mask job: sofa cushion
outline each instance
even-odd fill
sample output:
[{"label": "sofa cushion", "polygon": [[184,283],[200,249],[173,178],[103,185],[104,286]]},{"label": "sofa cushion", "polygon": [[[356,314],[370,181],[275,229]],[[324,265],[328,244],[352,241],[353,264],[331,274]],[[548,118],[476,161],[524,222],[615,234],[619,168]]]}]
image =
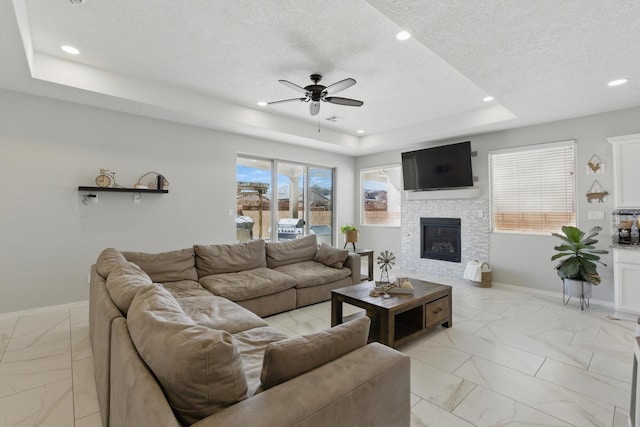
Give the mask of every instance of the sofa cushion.
[{"label": "sofa cushion", "polygon": [[187,316],[189,317],[198,325],[214,329],[223,330],[232,334],[259,327],[266,326],[267,322],[255,314],[245,308],[241,307],[225,298],[215,296],[210,293],[206,296],[186,297],[177,299],[178,303]]},{"label": "sofa cushion", "polygon": [[319,262],[329,267],[340,269],[343,268],[345,262],[350,251],[347,250],[336,248],[326,244],[322,243],[319,248],[314,258],[314,261]]},{"label": "sofa cushion", "polygon": [[130,262],[126,262],[115,267],[106,280],[106,287],[112,300],[123,314],[127,316],[128,311],[135,296],[140,292],[148,289],[154,287],[152,280],[149,277],[139,266]]},{"label": "sofa cushion", "polygon": [[264,240],[254,240],[249,242],[236,244],[202,245],[194,245],[195,256],[195,260],[198,276],[200,278],[214,274],[228,273],[249,270],[261,267],[266,267],[265,243]]},{"label": "sofa cushion", "polygon": [[183,311],[171,294],[159,285],[151,289],[137,295],[132,303],[127,321],[133,343],[142,358],[154,374],[162,387],[172,408],[183,425],[190,425],[214,413],[247,397],[247,385],[238,348],[232,336],[227,332],[196,325]]},{"label": "sofa cushion", "polygon": [[178,250],[160,253],[126,252],[122,252],[127,260],[136,264],[142,268],[149,276],[156,283],[172,282],[184,280],[198,280],[193,252],[193,248]]},{"label": "sofa cushion", "polygon": [[297,288],[301,288],[326,284],[351,276],[351,270],[347,268],[340,269],[328,267],[321,263],[313,261],[307,261],[294,264],[287,265],[275,268],[275,271],[291,276],[295,280]]},{"label": "sofa cushion", "polygon": [[272,242],[266,243],[266,253],[267,267],[274,268],[300,262],[313,260],[318,248],[316,235],[313,234],[299,239],[276,242]]},{"label": "sofa cushion", "polygon": [[184,281],[169,282],[161,283],[162,286],[171,293],[174,298],[178,299],[182,298],[195,297],[204,297],[211,296],[211,293],[202,287],[198,281],[188,280],[182,280]]},{"label": "sofa cushion", "polygon": [[233,334],[234,339],[238,346],[241,356],[248,387],[248,396],[252,396],[262,388],[260,377],[262,370],[264,353],[267,346],[274,342],[284,340],[290,338],[271,326],[264,326],[247,330]]},{"label": "sofa cushion", "polygon": [[200,282],[204,288],[214,294],[228,299],[232,301],[240,301],[278,293],[296,286],[296,282],[292,277],[277,271],[264,267],[241,272],[211,275],[201,278]]},{"label": "sofa cushion", "polygon": [[96,269],[99,274],[106,279],[114,268],[119,265],[127,262],[126,258],[123,255],[119,250],[112,248],[105,248],[99,255],[96,262]]},{"label": "sofa cushion", "polygon": [[262,370],[260,378],[262,385],[265,390],[312,370],[355,350],[366,345],[370,326],[370,319],[365,316],[337,326],[330,329],[303,336],[290,338],[267,345],[264,356]]}]

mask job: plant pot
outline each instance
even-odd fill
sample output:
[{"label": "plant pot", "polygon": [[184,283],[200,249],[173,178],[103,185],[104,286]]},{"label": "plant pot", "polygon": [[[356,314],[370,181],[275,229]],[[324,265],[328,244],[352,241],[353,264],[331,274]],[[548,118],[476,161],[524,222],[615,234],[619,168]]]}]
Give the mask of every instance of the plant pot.
[{"label": "plant pot", "polygon": [[346,231],[345,232],[345,236],[346,242],[350,243],[354,243],[358,241],[358,231],[352,230],[348,230]]},{"label": "plant pot", "polygon": [[584,308],[584,306],[589,306],[589,300],[592,296],[592,285],[591,283],[578,280],[563,278],[563,303],[566,305],[569,301],[571,297],[579,298],[582,311]]},{"label": "plant pot", "polygon": [[565,284],[565,293],[569,296],[580,298],[590,299],[592,296],[592,284],[588,282],[570,279],[563,279]]}]

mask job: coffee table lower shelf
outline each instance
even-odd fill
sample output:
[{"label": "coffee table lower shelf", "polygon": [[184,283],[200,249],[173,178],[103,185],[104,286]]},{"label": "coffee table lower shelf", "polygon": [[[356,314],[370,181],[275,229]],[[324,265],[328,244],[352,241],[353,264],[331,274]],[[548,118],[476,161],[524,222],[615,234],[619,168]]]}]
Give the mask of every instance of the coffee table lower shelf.
[{"label": "coffee table lower shelf", "polygon": [[[380,297],[371,297],[367,294],[373,286],[373,281],[332,291],[332,326],[366,315],[372,320],[368,342],[376,341],[392,347],[396,348],[441,325],[448,327],[452,327],[451,287],[412,279],[410,280],[416,289],[414,295],[394,294],[388,300]],[[342,302],[362,308],[364,311],[348,316],[342,317]]]}]

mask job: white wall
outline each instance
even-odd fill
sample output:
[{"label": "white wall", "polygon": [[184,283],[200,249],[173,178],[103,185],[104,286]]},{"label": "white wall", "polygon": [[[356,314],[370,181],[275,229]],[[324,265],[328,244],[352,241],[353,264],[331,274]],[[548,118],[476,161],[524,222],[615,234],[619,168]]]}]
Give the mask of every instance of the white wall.
[{"label": "white wall", "polygon": [[[577,192],[578,196],[578,226],[585,229],[598,225],[603,226],[599,246],[605,249],[611,242],[611,213],[613,209],[612,196],[607,197],[604,203],[587,203],[585,195],[595,179],[611,194],[613,190],[611,156],[611,147],[606,137],[636,133],[640,132],[640,107],[601,114],[510,130],[423,144],[414,148],[471,140],[473,150],[478,151],[478,157],[473,160],[474,175],[480,177],[476,185],[481,191],[479,197],[489,199],[487,158],[489,150],[572,139],[577,140],[578,156]],[[494,281],[552,291],[561,292],[561,283],[553,268],[554,263],[550,261],[557,239],[550,236],[529,236],[492,233],[490,246]],[[395,229],[392,236],[387,229],[380,233],[373,227],[363,227],[362,236],[366,235],[370,246],[377,250],[387,247],[400,247],[400,229]],[[601,285],[595,288],[593,298],[613,302],[613,275],[611,266],[612,254],[607,254],[602,259],[609,266],[598,268],[603,280]],[[409,149],[395,149],[384,153],[359,157],[356,161],[356,176],[360,168],[400,162],[400,153]],[[586,175],[585,166],[594,153],[606,163],[606,174]],[[587,220],[588,210],[605,211],[605,221]],[[358,209],[357,201],[354,209]]]},{"label": "white wall", "polygon": [[[236,153],[241,152],[337,168],[335,206],[338,225],[354,221],[354,158],[265,140],[230,134],[13,92],[0,90],[0,313],[79,301],[88,299],[87,275],[91,264],[104,247],[156,252],[188,247],[196,243],[229,243],[235,240],[235,177]],[[129,187],[146,171],[156,171],[164,174],[170,183],[168,195],[142,194],[142,203],[134,205],[132,193],[100,193],[97,205],[84,206],[77,191],[78,185],[94,185],[94,179],[100,168],[114,169],[119,184]]]}]

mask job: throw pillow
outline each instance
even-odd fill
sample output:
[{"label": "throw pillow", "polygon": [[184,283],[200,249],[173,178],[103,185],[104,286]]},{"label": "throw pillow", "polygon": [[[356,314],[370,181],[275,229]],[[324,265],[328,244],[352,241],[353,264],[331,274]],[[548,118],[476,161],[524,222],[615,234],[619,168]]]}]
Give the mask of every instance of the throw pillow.
[{"label": "throw pillow", "polygon": [[263,360],[263,366],[260,378],[264,390],[268,389],[314,369],[366,345],[370,326],[370,319],[365,316],[334,327],[330,329],[299,337],[294,337],[269,344],[266,348]]},{"label": "throw pillow", "polygon": [[175,282],[185,280],[198,280],[195,264],[193,247],[184,249],[160,253],[123,252],[124,257],[129,261],[136,264],[145,271],[154,282],[159,283]]},{"label": "throw pillow", "polygon": [[212,329],[195,324],[184,312],[168,291],[159,286],[137,295],[132,303],[127,321],[132,340],[139,354],[158,380],[171,406],[182,425],[190,425],[214,413],[247,397],[247,383],[238,346],[232,335],[225,331]]},{"label": "throw pillow", "polygon": [[147,274],[138,266],[130,262],[126,262],[117,266],[108,277],[106,281],[106,288],[113,301],[122,313],[126,316],[132,301],[137,294],[142,291],[155,286]]},{"label": "throw pillow", "polygon": [[319,262],[333,268],[342,269],[344,264],[350,251],[337,248],[335,248],[324,243],[322,243],[317,252],[314,258],[314,261]]}]

